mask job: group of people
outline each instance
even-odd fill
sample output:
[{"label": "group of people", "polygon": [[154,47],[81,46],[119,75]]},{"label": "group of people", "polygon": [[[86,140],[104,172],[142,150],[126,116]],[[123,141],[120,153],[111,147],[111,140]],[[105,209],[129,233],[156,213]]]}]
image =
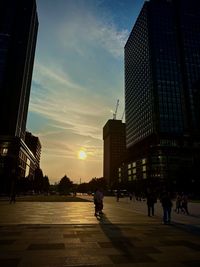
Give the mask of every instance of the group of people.
[{"label": "group of people", "polygon": [[189,215],[188,206],[188,199],[187,195],[183,194],[185,193],[180,194],[178,193],[176,197],[176,205],[175,212],[177,213],[181,213]]},{"label": "group of people", "polygon": [[[171,222],[171,215],[172,207],[173,205],[171,196],[169,192],[165,191],[163,191],[163,192],[159,197],[163,210],[163,223],[166,224],[170,224]],[[188,209],[188,199],[186,195],[184,194],[178,194],[176,198],[176,206],[175,210],[177,213],[181,212],[185,214],[189,214]],[[96,189],[94,194],[95,216],[99,216],[104,213],[103,212],[103,200],[104,196],[102,190],[98,189]],[[148,212],[148,216],[154,216],[154,206],[156,202],[157,204],[157,196],[155,192],[149,191],[148,191],[146,196]],[[119,197],[117,194],[117,202]]]},{"label": "group of people", "polygon": [[[171,220],[171,216],[172,202],[170,195],[170,193],[166,191],[165,191],[161,194],[160,199],[160,200],[163,210],[163,223],[166,224],[170,224]],[[148,212],[148,216],[154,216],[154,206],[157,201],[157,197],[155,193],[150,191],[148,191],[147,196],[147,202]]]},{"label": "group of people", "polygon": [[[163,223],[166,224],[170,224],[171,220],[171,213],[173,204],[171,196],[169,192],[165,191],[160,195],[160,200],[163,210]],[[176,207],[174,211],[183,213],[189,215],[188,208],[188,200],[187,195],[186,195],[182,193],[181,195],[179,194],[177,195],[176,200]],[[148,216],[154,216],[154,206],[157,201],[157,198],[154,192],[150,192],[150,190],[147,194],[147,202],[148,212]]]}]

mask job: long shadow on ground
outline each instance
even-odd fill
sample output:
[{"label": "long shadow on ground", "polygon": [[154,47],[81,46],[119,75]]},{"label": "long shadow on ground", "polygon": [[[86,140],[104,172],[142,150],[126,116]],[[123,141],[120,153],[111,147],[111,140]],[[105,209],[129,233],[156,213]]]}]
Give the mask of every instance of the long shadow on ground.
[{"label": "long shadow on ground", "polygon": [[120,225],[116,225],[111,222],[105,214],[102,215],[97,217],[98,221],[99,219],[99,224],[101,228],[108,238],[109,238],[110,242],[98,242],[101,247],[105,248],[109,248],[113,247],[119,251],[120,253],[117,255],[110,255],[111,260],[116,264],[123,263],[150,262],[154,262],[154,261],[151,257],[147,255],[147,251],[152,250],[151,252],[153,253],[155,252],[160,253],[157,250],[145,247],[143,251],[135,247],[134,243],[135,241],[139,241],[138,237],[133,237],[135,236],[128,237],[124,235],[123,231],[130,230],[130,226],[123,225],[123,230],[122,230]]}]

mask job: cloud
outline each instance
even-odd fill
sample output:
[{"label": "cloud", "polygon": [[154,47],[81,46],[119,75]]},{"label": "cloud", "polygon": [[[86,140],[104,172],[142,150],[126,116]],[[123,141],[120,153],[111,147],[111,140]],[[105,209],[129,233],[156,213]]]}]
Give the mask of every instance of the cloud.
[{"label": "cloud", "polygon": [[33,84],[30,106],[30,111],[41,114],[43,116],[48,118],[55,127],[62,129],[73,129],[75,132],[87,135],[94,135],[99,136],[99,123],[102,119],[101,118],[106,114],[108,109],[107,106],[102,103],[102,99],[98,100],[98,95],[91,93],[88,88],[84,88],[73,82],[66,76],[66,78],[52,70],[39,64],[35,64],[35,74],[36,80]]},{"label": "cloud", "polygon": [[[76,10],[76,14],[73,18],[73,13],[67,17],[60,23],[59,28],[58,35],[61,45],[74,50],[80,55],[84,57],[89,53],[93,53],[97,48],[102,49],[106,51],[116,58],[123,58],[123,49],[128,36],[128,32],[127,29],[117,29],[117,26],[113,22],[111,17],[105,16],[105,14],[100,14],[96,12],[91,13],[90,10],[87,10],[87,7],[83,7]],[[90,50],[87,50],[89,46]]]}]

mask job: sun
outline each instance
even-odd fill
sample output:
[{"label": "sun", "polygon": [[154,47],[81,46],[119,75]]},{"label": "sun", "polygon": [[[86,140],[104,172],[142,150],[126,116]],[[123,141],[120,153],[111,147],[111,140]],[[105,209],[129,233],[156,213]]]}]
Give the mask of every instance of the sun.
[{"label": "sun", "polygon": [[80,150],[78,153],[78,158],[82,160],[85,160],[87,157],[87,155],[85,151],[84,150]]}]

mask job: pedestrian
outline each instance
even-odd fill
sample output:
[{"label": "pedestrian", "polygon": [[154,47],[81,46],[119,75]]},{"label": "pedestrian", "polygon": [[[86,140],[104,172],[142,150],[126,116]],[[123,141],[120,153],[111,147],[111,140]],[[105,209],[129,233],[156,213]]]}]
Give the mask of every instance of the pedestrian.
[{"label": "pedestrian", "polygon": [[166,224],[170,224],[171,222],[171,213],[172,203],[171,199],[170,194],[169,192],[164,192],[162,195],[160,200],[163,208],[163,223]]},{"label": "pedestrian", "polygon": [[148,216],[152,216],[150,215],[154,216],[154,206],[157,201],[155,194],[152,192],[148,192],[147,195],[147,202],[148,212]]},{"label": "pedestrian", "polygon": [[104,196],[102,191],[100,189],[96,189],[94,195],[94,200],[95,210],[95,214],[93,215],[98,216],[104,213],[102,211],[103,209],[103,200]]},{"label": "pedestrian", "polygon": [[182,210],[185,215],[185,212],[188,216],[189,215],[188,206],[188,198],[186,194],[183,194],[181,199],[182,205]]},{"label": "pedestrian", "polygon": [[118,202],[121,195],[120,192],[120,190],[118,189],[116,194],[116,198],[117,202]]},{"label": "pedestrian", "polygon": [[129,192],[129,198],[131,202],[133,198],[133,193],[131,192]]},{"label": "pedestrian", "polygon": [[13,179],[11,183],[10,199],[10,204],[17,202],[16,201],[16,183],[14,179]]},{"label": "pedestrian", "polygon": [[176,207],[175,212],[178,213],[181,211],[182,211],[182,202],[181,195],[178,193],[176,197]]}]

